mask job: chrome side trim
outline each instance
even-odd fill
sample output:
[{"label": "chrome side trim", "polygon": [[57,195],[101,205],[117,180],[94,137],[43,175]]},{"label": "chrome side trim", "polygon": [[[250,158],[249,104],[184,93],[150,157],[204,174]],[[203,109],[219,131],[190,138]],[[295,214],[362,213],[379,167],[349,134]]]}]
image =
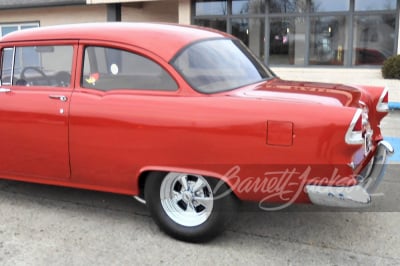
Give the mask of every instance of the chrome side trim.
[{"label": "chrome side trim", "polygon": [[146,201],[140,197],[138,196],[133,196],[134,199],[143,204],[146,204]]},{"label": "chrome side trim", "polygon": [[11,92],[11,89],[9,88],[0,88],[0,93],[7,93]]}]

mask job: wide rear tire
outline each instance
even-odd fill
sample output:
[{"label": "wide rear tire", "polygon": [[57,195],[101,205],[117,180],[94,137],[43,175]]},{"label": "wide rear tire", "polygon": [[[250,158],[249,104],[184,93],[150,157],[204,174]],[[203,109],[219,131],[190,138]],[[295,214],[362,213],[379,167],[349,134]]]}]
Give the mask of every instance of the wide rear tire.
[{"label": "wide rear tire", "polygon": [[230,221],[236,210],[237,200],[226,184],[219,180],[213,178],[192,174],[172,172],[167,173],[163,172],[153,172],[146,178],[145,189],[145,196],[146,204],[153,218],[160,228],[169,235],[177,239],[190,242],[204,242],[210,240],[220,234]]}]

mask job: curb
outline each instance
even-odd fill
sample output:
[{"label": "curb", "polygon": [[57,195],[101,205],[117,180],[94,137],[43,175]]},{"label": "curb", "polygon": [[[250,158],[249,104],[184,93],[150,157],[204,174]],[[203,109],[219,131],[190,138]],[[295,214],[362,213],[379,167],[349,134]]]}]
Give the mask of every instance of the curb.
[{"label": "curb", "polygon": [[388,105],[390,110],[400,110],[400,102],[389,102]]}]

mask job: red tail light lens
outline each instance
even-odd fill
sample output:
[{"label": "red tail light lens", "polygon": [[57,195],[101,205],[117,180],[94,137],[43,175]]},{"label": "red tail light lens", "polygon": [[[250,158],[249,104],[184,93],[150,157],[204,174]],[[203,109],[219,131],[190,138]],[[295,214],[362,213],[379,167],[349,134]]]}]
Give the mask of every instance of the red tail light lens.
[{"label": "red tail light lens", "polygon": [[389,101],[389,94],[387,90],[382,100],[382,103],[388,103]]},{"label": "red tail light lens", "polygon": [[363,130],[362,115],[360,115],[354,126],[353,131],[361,131]]}]

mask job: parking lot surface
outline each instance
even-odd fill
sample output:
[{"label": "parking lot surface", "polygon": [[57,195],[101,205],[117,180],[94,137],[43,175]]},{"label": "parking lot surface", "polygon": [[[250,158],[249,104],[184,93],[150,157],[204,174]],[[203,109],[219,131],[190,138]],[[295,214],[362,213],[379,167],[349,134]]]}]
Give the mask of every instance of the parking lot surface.
[{"label": "parking lot surface", "polygon": [[[256,205],[246,203],[229,229],[214,241],[204,244],[191,244],[177,241],[163,234],[153,222],[145,207],[130,197],[96,192],[0,180],[0,265],[151,265],[158,264],[173,265],[178,264],[201,265],[245,265],[400,265],[400,192],[400,162],[396,154],[392,159],[385,177],[371,207],[366,210],[348,211],[311,206],[298,205],[276,212],[257,210]],[[383,131],[397,147],[400,142],[400,112],[392,112],[383,124]]]}]

